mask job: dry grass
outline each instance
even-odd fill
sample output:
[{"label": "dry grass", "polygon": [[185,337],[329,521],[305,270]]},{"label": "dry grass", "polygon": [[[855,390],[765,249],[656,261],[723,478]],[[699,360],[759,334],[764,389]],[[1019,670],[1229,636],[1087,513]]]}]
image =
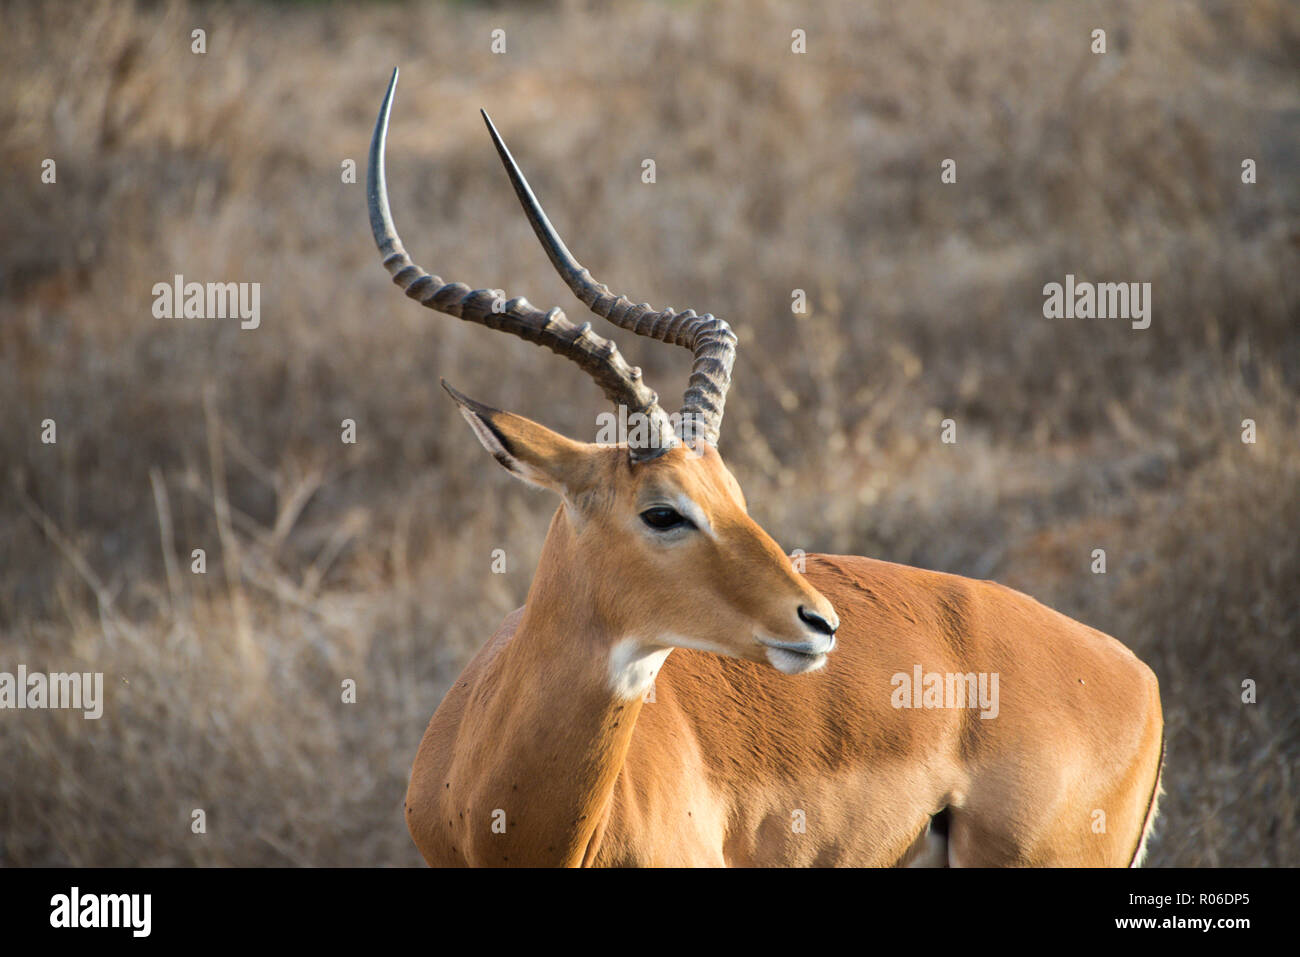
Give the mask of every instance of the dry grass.
[{"label": "dry grass", "polygon": [[[1297,298],[1300,8],[1278,2],[890,4],[841,0],[807,12],[775,3],[523,7],[12,4],[0,5],[0,180],[6,184],[0,231],[0,668],[104,670],[111,700],[98,723],[57,712],[0,713],[0,862],[8,864],[416,864],[399,808],[423,724],[470,653],[523,597],[553,503],[514,485],[479,452],[436,380],[590,439],[600,396],[560,359],[404,303],[378,265],[365,220],[364,187],[339,182],[343,158],[360,165],[390,65],[403,66],[388,168],[399,222],[416,259],[451,277],[581,312],[534,244],[475,112],[488,107],[571,245],[598,276],[637,297],[725,314],[743,340],[722,446],[760,521],[788,548],[857,553],[1003,581],[1126,641],[1161,677],[1169,730],[1168,794],[1151,864],[1299,864],[1295,773],[1300,754],[1300,487]],[[178,272],[192,278],[263,282],[262,327],[152,319],[150,287]],[[1144,332],[1119,322],[1043,320],[1041,287],[1065,276],[1153,283],[1154,323]],[[662,395],[681,394],[686,354],[621,337]],[[807,289],[813,312],[796,320],[788,309],[792,288]],[[1092,27],[1107,27],[1110,53],[1088,52]],[[942,417],[958,421],[957,446],[937,441]],[[791,28],[808,30],[809,54],[789,53]],[[958,185],[938,183],[943,158],[958,159]],[[488,33],[505,28],[509,55],[489,54]],[[193,547],[207,549],[208,575],[189,574]],[[190,834],[190,809],[207,809],[208,834]],[[338,441],[343,417],[359,423],[357,446]],[[209,30],[205,57],[188,49],[193,27]],[[1259,184],[1239,183],[1245,156],[1259,162]],[[1094,547],[1107,549],[1108,574],[1088,573]],[[639,182],[642,158],[657,159],[658,184]],[[38,182],[43,158],[57,159],[57,185]],[[1242,679],[1259,681],[1258,704],[1240,703]],[[58,421],[58,445],[38,441],[45,417]],[[487,572],[496,547],[510,556],[504,577]],[[1258,421],[1258,445],[1238,440],[1245,417]],[[358,704],[339,703],[345,677],[358,681]]]}]

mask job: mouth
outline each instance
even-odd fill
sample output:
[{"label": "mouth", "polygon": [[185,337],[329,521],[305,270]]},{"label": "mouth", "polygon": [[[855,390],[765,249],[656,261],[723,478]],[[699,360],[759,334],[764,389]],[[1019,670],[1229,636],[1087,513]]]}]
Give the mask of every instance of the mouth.
[{"label": "mouth", "polygon": [[766,652],[769,663],[778,671],[787,675],[796,675],[808,673],[819,669],[825,665],[828,656],[824,654],[806,654],[773,647],[769,647]]},{"label": "mouth", "polygon": [[788,675],[796,675],[808,673],[819,669],[825,665],[829,653],[835,646],[834,637],[822,647],[817,647],[810,643],[797,643],[781,642],[760,638],[759,642],[766,647],[766,656],[770,664],[781,673]]}]

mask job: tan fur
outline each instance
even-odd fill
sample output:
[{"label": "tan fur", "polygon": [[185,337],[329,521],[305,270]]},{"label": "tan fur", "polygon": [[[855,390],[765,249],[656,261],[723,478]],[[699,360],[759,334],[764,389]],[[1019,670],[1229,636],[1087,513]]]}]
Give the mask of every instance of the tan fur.
[{"label": "tan fur", "polygon": [[[624,450],[576,444],[517,416],[473,405],[503,466],[562,494],[525,607],[510,615],[451,688],[428,726],[413,767],[406,805],[409,828],[425,860],[435,865],[881,865],[944,858],[953,865],[1129,865],[1150,826],[1164,726],[1155,675],[1119,642],[999,585],[857,557],[810,555],[803,575],[749,516],[739,487],[713,448],[673,450],[655,461],[632,466]],[[928,673],[998,672],[1001,710],[991,721],[974,709],[893,708],[891,677],[919,665]],[[609,684],[610,649],[629,636],[680,635],[725,651],[727,656],[678,647],[669,654],[655,682],[653,704],[616,695]],[[820,670],[793,677],[769,665],[754,630],[787,641],[806,635],[794,611],[801,603],[838,622],[837,645]],[[664,547],[638,525],[641,508],[666,493],[687,495],[713,528]],[[949,809],[947,847],[923,841],[932,815]],[[505,833],[493,831],[494,812],[504,812]],[[1096,811],[1105,812],[1105,832],[1095,829]]]}]

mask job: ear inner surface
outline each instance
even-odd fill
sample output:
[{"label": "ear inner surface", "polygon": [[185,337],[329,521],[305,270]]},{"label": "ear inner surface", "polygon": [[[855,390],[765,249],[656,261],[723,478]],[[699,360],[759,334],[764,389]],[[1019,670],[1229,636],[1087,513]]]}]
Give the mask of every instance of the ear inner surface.
[{"label": "ear inner surface", "polygon": [[591,481],[589,448],[524,417],[490,407],[462,394],[443,381],[442,385],[458,404],[459,409],[481,443],[506,470],[529,484],[557,492],[568,500],[586,488]]},{"label": "ear inner surface", "polygon": [[492,427],[490,423],[476,412],[461,404],[459,411],[470,425],[480,442],[503,467],[522,478],[523,474],[520,463],[511,452],[504,437]]}]

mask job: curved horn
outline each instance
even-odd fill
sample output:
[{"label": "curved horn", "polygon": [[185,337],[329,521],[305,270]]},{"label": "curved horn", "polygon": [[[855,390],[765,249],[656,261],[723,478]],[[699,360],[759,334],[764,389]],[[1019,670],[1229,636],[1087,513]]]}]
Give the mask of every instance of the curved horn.
[{"label": "curved horn", "polygon": [[683,403],[679,434],[688,443],[698,436],[716,446],[735,357],[737,340],[728,323],[709,314],[698,315],[691,309],[678,313],[670,307],[656,312],[647,303],[635,304],[623,296],[616,296],[575,259],[553,227],[487,113],[483,113],[488,129],[522,206],[550,261],[576,296],[595,313],[636,334],[688,348],[694,353],[693,367]]},{"label": "curved horn", "polygon": [[463,283],[447,283],[414,264],[405,250],[393,222],[387,192],[384,160],[387,130],[398,74],[395,68],[382,105],[371,142],[367,182],[367,199],[373,236],[393,281],[410,297],[426,307],[518,336],[574,361],[592,377],[610,400],[646,417],[650,425],[647,443],[629,448],[633,461],[651,460],[678,443],[670,419],[658,404],[658,396],[642,381],[640,368],[629,366],[614,343],[592,332],[589,321],[575,327],[558,307],[544,313],[521,296],[504,301],[494,290],[472,290]]}]

